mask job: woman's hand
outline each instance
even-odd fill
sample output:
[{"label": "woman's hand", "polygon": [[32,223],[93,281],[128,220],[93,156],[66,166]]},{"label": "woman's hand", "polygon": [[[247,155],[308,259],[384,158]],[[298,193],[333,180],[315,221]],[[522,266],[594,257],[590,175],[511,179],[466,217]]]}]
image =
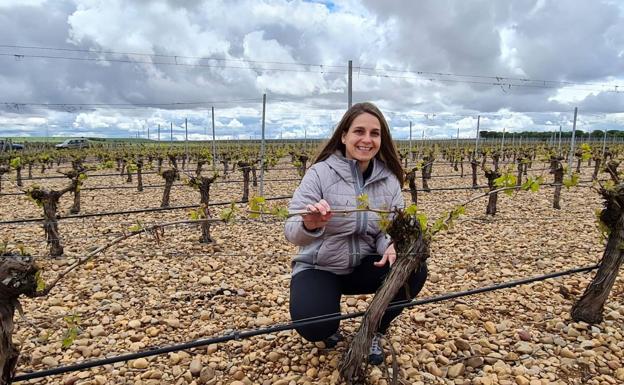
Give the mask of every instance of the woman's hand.
[{"label": "woman's hand", "polygon": [[310,204],[306,206],[307,213],[303,215],[303,225],[307,230],[312,231],[324,227],[332,216],[331,208],[327,202],[322,198],[318,203]]},{"label": "woman's hand", "polygon": [[378,267],[383,267],[387,262],[391,266],[392,266],[396,259],[396,252],[394,246],[394,244],[390,244],[384,253],[381,260],[377,262],[374,262],[374,265]]}]

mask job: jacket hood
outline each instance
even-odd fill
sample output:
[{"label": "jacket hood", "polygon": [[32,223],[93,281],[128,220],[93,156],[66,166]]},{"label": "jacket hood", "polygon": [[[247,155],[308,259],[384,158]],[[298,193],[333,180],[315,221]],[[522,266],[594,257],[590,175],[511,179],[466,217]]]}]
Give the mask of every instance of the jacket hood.
[{"label": "jacket hood", "polygon": [[[361,172],[355,159],[348,159],[342,154],[340,150],[337,150],[325,161],[331,169],[332,169],[346,181],[354,184],[357,177],[361,181],[363,177]],[[386,167],[384,163],[376,158],[373,158],[373,170],[371,176],[367,179],[366,183],[372,182],[386,178],[392,175],[391,171]]]}]

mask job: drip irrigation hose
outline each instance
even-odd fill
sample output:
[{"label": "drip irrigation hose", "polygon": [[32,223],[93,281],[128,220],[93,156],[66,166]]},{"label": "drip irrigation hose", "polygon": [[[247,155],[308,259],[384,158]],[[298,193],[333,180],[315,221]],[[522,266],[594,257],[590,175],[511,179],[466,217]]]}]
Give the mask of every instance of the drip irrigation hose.
[{"label": "drip irrigation hose", "polygon": [[[94,360],[30,373],[19,374],[13,378],[13,382],[23,381],[71,372],[147,357],[204,346],[211,344],[243,339],[266,334],[294,329],[298,327],[306,326],[324,322],[356,318],[362,316],[366,313],[361,311],[356,313],[326,315],[263,328],[241,331],[237,331],[221,336],[195,340],[185,343],[153,348],[139,352],[110,357],[98,360]],[[539,276],[500,283],[485,287],[433,297],[418,300],[400,301],[389,306],[387,310],[395,310],[443,301],[517,286],[577,273],[588,272],[598,268],[599,264],[557,272]]]}]

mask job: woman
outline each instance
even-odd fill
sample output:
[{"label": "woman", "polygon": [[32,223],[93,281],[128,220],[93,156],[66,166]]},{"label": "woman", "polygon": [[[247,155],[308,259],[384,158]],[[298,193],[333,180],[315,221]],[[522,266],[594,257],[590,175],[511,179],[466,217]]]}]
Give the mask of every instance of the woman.
[{"label": "woman", "polygon": [[[389,238],[379,230],[379,217],[376,213],[364,211],[347,214],[333,214],[332,210],[355,209],[358,204],[357,197],[366,193],[369,207],[390,210],[395,207],[404,208],[401,190],[403,182],[403,171],[385,119],[377,107],[370,103],[357,103],[346,112],[329,141],[322,149],[311,168],[306,172],[289,205],[289,211],[307,210],[307,215],[290,217],[285,226],[286,239],[301,247],[293,262],[293,269],[290,287],[290,313],[293,321],[340,312],[340,300],[342,294],[370,294],[377,290],[396,258],[395,250]],[[334,347],[341,337],[337,320],[297,328],[297,332],[309,341],[324,341],[327,347]],[[385,333],[391,321],[401,313],[400,309],[385,313],[370,349],[369,362],[376,364],[383,362],[383,354],[379,345],[381,334]],[[409,277],[409,295],[403,288],[392,301],[411,299],[422,289],[427,276],[427,264],[421,264],[421,268]]]}]

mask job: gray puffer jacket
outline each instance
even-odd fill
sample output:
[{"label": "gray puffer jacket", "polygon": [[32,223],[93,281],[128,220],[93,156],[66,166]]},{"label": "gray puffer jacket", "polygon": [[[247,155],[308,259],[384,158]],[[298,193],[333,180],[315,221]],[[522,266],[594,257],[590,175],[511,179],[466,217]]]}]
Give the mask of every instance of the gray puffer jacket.
[{"label": "gray puffer jacket", "polygon": [[[379,215],[372,212],[359,212],[346,214],[334,214],[326,226],[318,231],[307,231],[303,226],[302,216],[293,216],[285,222],[285,237],[294,244],[300,246],[299,252],[293,260],[293,275],[307,269],[321,269],[337,274],[350,274],[364,256],[375,254],[383,255],[391,240],[379,228]],[[395,207],[404,208],[404,203],[399,182],[395,175],[380,161],[375,158],[371,175],[363,184],[363,177],[356,160],[347,159],[338,151],[324,161],[315,164],[306,172],[289,205],[289,211],[305,210],[307,204],[313,204],[324,198],[333,210],[357,208],[357,197],[367,193],[369,207],[389,210]]]}]

